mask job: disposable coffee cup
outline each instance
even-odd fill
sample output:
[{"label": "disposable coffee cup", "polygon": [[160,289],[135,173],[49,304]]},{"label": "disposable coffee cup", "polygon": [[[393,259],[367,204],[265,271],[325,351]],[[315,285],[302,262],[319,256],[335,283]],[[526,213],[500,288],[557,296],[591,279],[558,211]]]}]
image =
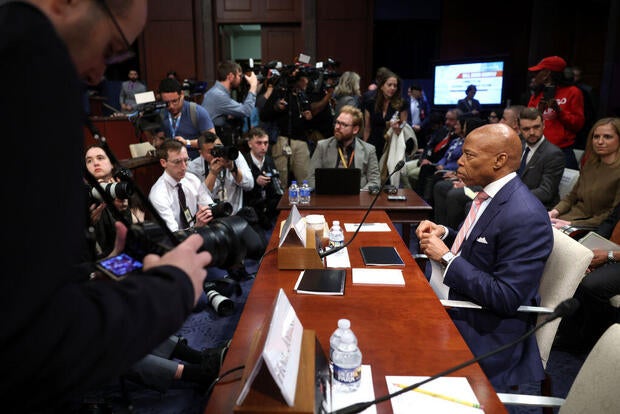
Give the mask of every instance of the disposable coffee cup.
[{"label": "disposable coffee cup", "polygon": [[311,214],[313,215],[308,215],[305,217],[306,223],[307,228],[310,229],[314,230],[316,232],[322,232],[324,229],[325,223],[325,219],[323,215],[315,214]]}]

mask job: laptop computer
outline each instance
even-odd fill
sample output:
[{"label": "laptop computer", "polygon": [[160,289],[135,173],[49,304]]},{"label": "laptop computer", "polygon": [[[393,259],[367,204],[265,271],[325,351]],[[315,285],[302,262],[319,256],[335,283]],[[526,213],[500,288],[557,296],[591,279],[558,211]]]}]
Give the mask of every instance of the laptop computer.
[{"label": "laptop computer", "polygon": [[315,171],[315,194],[336,195],[358,195],[360,191],[361,170],[357,168],[317,168]]}]

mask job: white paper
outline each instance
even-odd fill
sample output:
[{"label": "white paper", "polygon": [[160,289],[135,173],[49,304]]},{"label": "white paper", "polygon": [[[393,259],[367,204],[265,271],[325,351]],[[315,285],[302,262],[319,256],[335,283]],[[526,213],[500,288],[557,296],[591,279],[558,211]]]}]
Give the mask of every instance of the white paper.
[{"label": "white paper", "polygon": [[[362,371],[360,387],[356,391],[347,393],[340,393],[333,391],[332,394],[332,407],[330,411],[337,410],[359,402],[371,401],[375,399],[372,377],[371,366],[369,365],[362,365]],[[376,406],[374,405],[361,412],[365,414],[376,414]]]},{"label": "white paper", "polygon": [[284,291],[280,289],[263,352],[262,357],[270,372],[272,377],[278,386],[285,400],[289,406],[294,406],[296,386],[299,366],[303,328]]},{"label": "white paper", "polygon": [[[473,407],[457,402],[448,400],[414,391],[409,391],[391,399],[393,414],[412,413],[412,407],[415,407],[415,413],[420,414],[427,413],[431,414],[446,413],[456,414],[463,413],[479,414],[483,412],[482,409]],[[420,387],[421,389],[440,394],[450,398],[454,398],[463,401],[477,404],[479,403],[470,385],[465,377],[441,377]],[[399,384],[407,386],[424,380],[428,378],[423,376],[386,376],[386,380],[389,393],[397,392],[402,388],[394,384]]]},{"label": "white paper", "polygon": [[402,270],[398,269],[361,268],[354,268],[352,271],[352,280],[353,284],[370,284],[393,285],[405,285],[405,281],[403,275]]},{"label": "white paper", "polygon": [[[380,222],[382,223],[363,223],[359,231],[360,232],[390,232],[389,224]],[[359,223],[345,223],[345,230],[348,232],[355,232],[359,226]]]},{"label": "white paper", "polygon": [[440,300],[444,299],[448,299],[449,291],[449,287],[443,283],[443,274],[445,270],[441,264],[433,260],[430,260],[432,271],[430,280],[430,284],[435,293]]},{"label": "white paper", "polygon": [[339,251],[325,257],[326,261],[326,267],[331,268],[350,268],[351,266],[347,246]]},{"label": "white paper", "polygon": [[306,245],[306,237],[305,222],[302,218],[296,205],[293,205],[291,209],[290,213],[285,222],[282,226],[281,231],[278,247],[281,247],[285,240],[292,227],[295,231],[295,232],[301,241],[304,248]]}]

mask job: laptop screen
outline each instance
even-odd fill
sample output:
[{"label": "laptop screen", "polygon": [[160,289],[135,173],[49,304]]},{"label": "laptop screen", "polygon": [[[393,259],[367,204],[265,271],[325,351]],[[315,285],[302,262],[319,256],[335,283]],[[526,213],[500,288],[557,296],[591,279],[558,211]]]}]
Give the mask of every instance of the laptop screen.
[{"label": "laptop screen", "polygon": [[356,195],[360,193],[361,170],[357,168],[317,168],[315,171],[315,194],[338,195]]}]

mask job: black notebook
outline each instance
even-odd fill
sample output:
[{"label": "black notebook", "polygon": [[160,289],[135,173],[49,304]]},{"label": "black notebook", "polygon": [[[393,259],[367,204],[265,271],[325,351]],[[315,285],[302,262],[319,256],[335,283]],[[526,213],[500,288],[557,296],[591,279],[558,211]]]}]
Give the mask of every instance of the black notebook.
[{"label": "black notebook", "polygon": [[346,272],[344,269],[307,269],[301,273],[294,288],[297,293],[324,295],[343,295],[345,282]]},{"label": "black notebook", "polygon": [[365,247],[360,247],[360,249],[365,265],[370,266],[404,266],[404,263],[397,251],[393,246],[367,246]]}]

